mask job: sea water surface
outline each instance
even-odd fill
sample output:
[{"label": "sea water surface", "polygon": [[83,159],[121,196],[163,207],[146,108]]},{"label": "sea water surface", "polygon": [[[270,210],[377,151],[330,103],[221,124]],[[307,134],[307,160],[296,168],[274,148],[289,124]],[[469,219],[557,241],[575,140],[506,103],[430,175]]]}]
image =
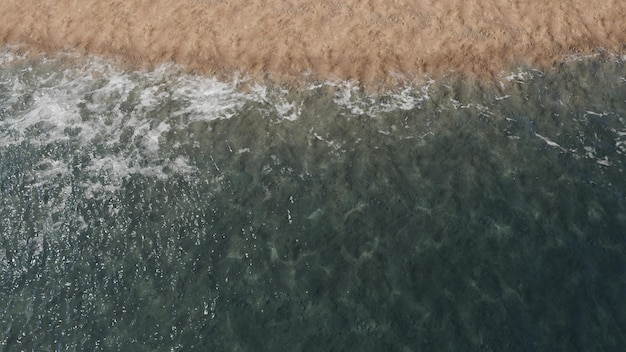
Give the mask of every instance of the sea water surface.
[{"label": "sea water surface", "polygon": [[0,351],[623,351],[626,339],[626,67],[620,58],[574,58],[548,73],[526,68],[504,75],[497,86],[450,79],[410,85],[374,95],[366,93],[354,82],[325,82],[298,89],[194,76],[168,65],[153,71],[125,71],[102,59],[67,56],[35,59],[0,53]]}]

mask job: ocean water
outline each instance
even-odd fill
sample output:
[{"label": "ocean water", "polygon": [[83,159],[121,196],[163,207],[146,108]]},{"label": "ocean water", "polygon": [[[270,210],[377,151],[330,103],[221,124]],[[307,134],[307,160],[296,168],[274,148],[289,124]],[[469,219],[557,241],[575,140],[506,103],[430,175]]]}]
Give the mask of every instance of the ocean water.
[{"label": "ocean water", "polygon": [[229,82],[187,74],[170,65],[151,71],[124,71],[103,59],[66,56],[32,59],[5,52],[0,53],[0,351],[623,351],[626,339],[626,67],[620,58],[571,58],[551,73],[525,68],[502,76],[500,84],[484,85],[458,80],[430,80],[376,94],[365,93],[355,82],[325,82],[295,89],[234,79]]}]

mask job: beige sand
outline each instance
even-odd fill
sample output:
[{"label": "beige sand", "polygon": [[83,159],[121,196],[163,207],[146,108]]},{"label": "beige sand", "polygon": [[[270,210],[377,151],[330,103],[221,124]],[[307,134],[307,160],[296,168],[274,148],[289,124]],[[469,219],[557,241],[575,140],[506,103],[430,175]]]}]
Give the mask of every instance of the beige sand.
[{"label": "beige sand", "polygon": [[626,1],[621,0],[274,0],[0,0],[0,44],[21,44],[29,50],[42,51],[70,50],[118,57],[130,64],[151,65],[172,60],[194,71],[217,74],[238,71],[257,76],[283,80],[301,77],[355,79],[369,85],[392,84],[403,77],[417,77],[423,74],[435,76],[452,72],[488,77],[522,63],[547,68],[570,54],[606,51],[622,55],[626,50]]}]

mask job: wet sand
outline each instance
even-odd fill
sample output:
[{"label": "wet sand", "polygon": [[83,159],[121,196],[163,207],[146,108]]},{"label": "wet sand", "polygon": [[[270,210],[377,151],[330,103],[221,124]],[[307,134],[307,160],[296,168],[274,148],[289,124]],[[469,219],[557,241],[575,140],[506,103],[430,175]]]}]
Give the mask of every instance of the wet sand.
[{"label": "wet sand", "polygon": [[72,51],[116,57],[129,65],[147,67],[172,60],[193,71],[219,75],[239,72],[259,78],[269,78],[282,81],[307,77],[315,79],[354,79],[372,87],[391,84],[425,75],[436,76],[451,74],[491,77],[519,65],[531,65],[547,69],[568,55],[601,52],[626,53],[626,2],[619,0],[524,1],[512,0],[368,0],[364,1],[304,0],[92,0],[88,1],[70,0],[3,0],[0,4],[0,44],[20,45],[23,50],[34,52]]}]

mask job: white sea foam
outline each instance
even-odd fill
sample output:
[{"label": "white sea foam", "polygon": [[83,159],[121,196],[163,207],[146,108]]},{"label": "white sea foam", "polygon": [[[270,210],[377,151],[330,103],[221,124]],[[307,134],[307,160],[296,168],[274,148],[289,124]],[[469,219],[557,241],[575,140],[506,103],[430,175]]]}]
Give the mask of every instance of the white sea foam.
[{"label": "white sea foam", "polygon": [[552,147],[554,147],[566,152],[567,150],[555,142],[537,133],[534,135],[541,139],[548,145]]},{"label": "white sea foam", "polygon": [[371,117],[377,117],[382,113],[386,113],[399,110],[411,110],[415,108],[419,108],[423,102],[430,99],[429,92],[430,87],[434,81],[430,80],[421,86],[406,86],[398,90],[393,90],[378,96],[365,93],[356,82],[349,81],[336,85],[337,89],[334,99],[334,103],[349,110],[351,114],[362,115],[367,115]]},{"label": "white sea foam", "polygon": [[21,55],[17,54],[17,50],[11,50],[11,46],[5,46],[5,50],[0,50],[0,65],[6,64],[19,60],[23,60],[25,57]]},{"label": "white sea foam", "polygon": [[524,82],[532,77],[532,74],[528,71],[524,70],[520,68],[517,73],[511,73],[507,76],[504,78],[509,82],[510,82],[514,81],[518,83],[524,83]]},{"label": "white sea foam", "polygon": [[605,112],[597,113],[599,112],[589,111],[590,110],[586,111],[585,116],[589,115],[601,117],[607,116],[608,114],[609,113]]},{"label": "white sea foam", "polygon": [[[196,170],[185,157],[164,155],[160,149],[163,135],[171,130],[172,124],[177,117],[185,116],[186,120],[228,118],[245,103],[245,94],[237,92],[234,84],[188,75],[170,75],[172,68],[165,66],[155,71],[130,73],[117,70],[104,60],[94,59],[71,69],[62,69],[53,74],[37,72],[38,66],[20,73],[5,71],[1,83],[11,95],[5,96],[3,106],[13,109],[0,120],[0,147],[27,143],[40,148],[60,143],[70,143],[90,154],[87,164],[80,166],[89,178],[80,184],[89,198],[117,192],[127,177],[135,174],[166,179],[170,173],[193,174]],[[56,178],[71,176],[72,167],[64,159],[47,157],[40,160],[32,175],[35,181],[30,187],[44,186]],[[19,61],[20,58],[3,52],[0,56],[0,64]],[[154,116],[154,111],[173,101],[165,117]],[[113,150],[102,153],[88,152],[96,145],[105,146]],[[126,133],[126,142],[121,140]]]},{"label": "white sea foam", "polygon": [[285,99],[280,99],[282,100],[274,105],[279,115],[284,119],[289,121],[293,121],[297,120],[300,116],[302,112],[302,108],[303,102],[297,103],[292,101],[288,101]]},{"label": "white sea foam", "polygon": [[[38,179],[45,180],[52,179],[56,177],[62,177],[68,174],[70,167],[68,163],[64,161],[47,158],[40,162],[37,166],[37,171],[36,176]],[[34,183],[33,187],[39,186],[42,182]]]},{"label": "white sea foam", "polygon": [[175,117],[185,115],[189,116],[193,120],[213,120],[223,118],[230,118],[242,107],[246,99],[246,95],[237,91],[236,87],[234,83],[227,83],[218,81],[217,79],[183,75],[182,74],[174,84],[172,92],[172,98],[183,103],[183,107],[173,112],[171,116]]},{"label": "white sea foam", "polygon": [[[163,154],[164,136],[185,127],[193,121],[210,121],[232,118],[249,102],[264,104],[263,109],[286,121],[293,121],[303,117],[305,99],[285,89],[271,88],[261,84],[246,84],[247,90],[238,89],[240,78],[227,83],[214,78],[186,74],[174,65],[162,65],[154,71],[123,72],[104,59],[91,58],[82,60],[83,64],[57,70],[47,68],[47,72],[35,66],[24,72],[2,75],[2,85],[11,93],[6,104],[15,109],[0,121],[0,146],[28,143],[39,146],[55,143],[77,143],[81,148],[90,149],[96,144],[117,151],[103,154],[90,153],[91,161],[84,169],[94,175],[108,174],[115,181],[133,174],[167,177],[167,172],[193,173],[195,169],[185,160]],[[335,90],[333,100],[340,108],[340,114],[364,115],[375,118],[392,111],[416,109],[430,99],[430,91],[433,79],[422,85],[410,85],[375,95],[366,93],[356,81],[312,83],[304,90],[313,91],[326,86]],[[47,166],[39,173],[42,178],[69,173],[70,167],[61,161],[47,160]],[[533,71],[520,69],[506,76],[506,81],[523,83],[533,78]],[[450,103],[443,107],[456,109],[475,108],[488,114],[487,107],[450,98]],[[19,62],[22,58],[4,50],[0,55],[0,65]],[[543,136],[537,134],[547,145],[566,151],[563,147]],[[343,143],[325,139],[315,133],[314,138],[339,147]],[[605,116],[603,112],[586,111],[588,116]],[[381,134],[394,134],[394,129],[379,129]],[[624,142],[617,141],[615,145],[622,149]],[[511,96],[507,94],[494,99],[506,99]]]},{"label": "white sea foam", "polygon": [[626,153],[626,131],[615,131],[615,132],[617,136],[615,140],[615,146],[617,153],[623,154]]}]

